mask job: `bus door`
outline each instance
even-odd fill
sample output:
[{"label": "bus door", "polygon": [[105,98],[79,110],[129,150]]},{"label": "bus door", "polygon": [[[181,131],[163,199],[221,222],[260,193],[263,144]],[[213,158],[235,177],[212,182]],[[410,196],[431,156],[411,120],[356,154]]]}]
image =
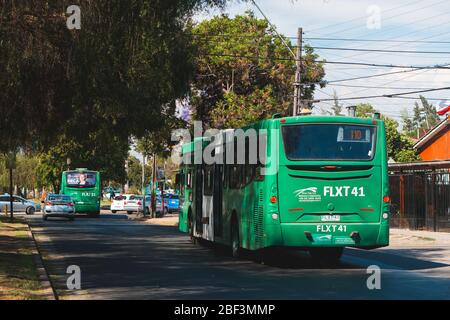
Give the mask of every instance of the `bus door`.
[{"label": "bus door", "polygon": [[196,165],[195,168],[196,171],[195,174],[194,199],[195,203],[195,225],[196,233],[201,235],[203,232],[202,214],[203,186],[203,172],[202,165]]},{"label": "bus door", "polygon": [[213,209],[213,215],[214,235],[220,237],[222,236],[222,215],[223,209],[222,205],[223,197],[223,177],[224,165],[217,165],[217,163],[214,167],[214,186]]}]

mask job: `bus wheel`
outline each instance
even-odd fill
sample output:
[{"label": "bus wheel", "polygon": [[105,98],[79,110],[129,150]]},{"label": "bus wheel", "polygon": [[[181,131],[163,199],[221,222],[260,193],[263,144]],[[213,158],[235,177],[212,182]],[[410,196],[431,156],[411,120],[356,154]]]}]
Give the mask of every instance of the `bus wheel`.
[{"label": "bus wheel", "polygon": [[236,259],[240,257],[241,253],[240,238],[239,234],[239,230],[237,222],[234,220],[231,227],[231,253],[233,258]]},{"label": "bus wheel", "polygon": [[313,260],[322,265],[333,265],[338,263],[343,253],[344,248],[342,247],[335,247],[331,248],[313,248],[309,249],[310,256],[311,256]]}]

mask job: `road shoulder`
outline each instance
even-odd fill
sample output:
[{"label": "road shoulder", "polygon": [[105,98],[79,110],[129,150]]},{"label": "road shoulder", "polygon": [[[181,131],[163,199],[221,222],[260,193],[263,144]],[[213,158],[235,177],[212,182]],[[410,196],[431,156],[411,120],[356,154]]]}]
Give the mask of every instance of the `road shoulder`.
[{"label": "road shoulder", "polygon": [[0,222],[0,300],[53,300],[55,297],[32,234],[28,225],[22,220],[16,219],[11,222],[9,218],[2,216]]}]

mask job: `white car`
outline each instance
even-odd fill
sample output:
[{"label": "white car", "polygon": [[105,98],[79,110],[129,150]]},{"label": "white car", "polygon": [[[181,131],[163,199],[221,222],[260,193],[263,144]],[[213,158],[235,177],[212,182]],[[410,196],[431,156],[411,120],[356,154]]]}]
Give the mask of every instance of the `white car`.
[{"label": "white car", "polygon": [[[36,211],[40,211],[41,209],[41,205],[31,201],[18,196],[13,196],[13,208],[14,212],[24,212],[28,215],[33,215]],[[0,209],[3,213],[5,211],[5,207],[9,212],[10,204],[10,198],[9,194],[5,194],[0,196]]]},{"label": "white car", "polygon": [[[144,207],[144,203],[143,199],[144,199],[142,195],[133,195],[129,197],[129,199],[124,202],[124,210],[129,214],[131,214],[135,212],[142,212]],[[151,200],[150,196],[146,196],[145,200],[146,202],[146,207]]]},{"label": "white car", "polygon": [[122,195],[116,196],[113,200],[110,208],[112,213],[116,213],[120,211],[125,211],[124,207],[125,203],[132,195],[130,194]]}]

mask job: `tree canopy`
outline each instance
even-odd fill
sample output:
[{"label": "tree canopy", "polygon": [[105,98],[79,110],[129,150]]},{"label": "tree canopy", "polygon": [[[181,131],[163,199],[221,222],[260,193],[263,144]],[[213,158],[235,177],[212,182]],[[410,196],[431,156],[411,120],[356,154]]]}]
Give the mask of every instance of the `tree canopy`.
[{"label": "tree canopy", "polygon": [[[386,140],[387,146],[388,158],[391,158],[397,162],[412,162],[420,160],[419,156],[413,147],[413,143],[409,137],[403,134],[398,131],[398,122],[391,118],[387,117],[383,115],[382,118],[385,122],[386,132]],[[356,117],[367,118],[371,117],[373,113],[378,111],[370,104],[366,103],[357,105],[356,110]]]},{"label": "tree canopy", "polygon": [[77,3],[81,10],[81,30],[69,30],[66,25],[66,8],[73,3],[66,0],[43,1],[39,0],[26,0],[20,1],[0,0],[0,125],[1,131],[0,152],[4,153],[19,148],[40,152],[40,168],[44,176],[50,177],[50,169],[65,167],[66,158],[71,158],[74,166],[87,166],[92,169],[105,171],[105,179],[121,179],[125,176],[123,164],[127,157],[128,141],[131,136],[140,137],[166,129],[175,112],[175,100],[186,96],[195,70],[193,59],[194,53],[191,36],[185,29],[190,18],[196,11],[209,6],[223,6],[226,0],[132,0],[128,1],[114,0],[105,1],[81,0]]},{"label": "tree canopy", "polygon": [[[233,18],[222,15],[192,26],[193,39],[197,48],[196,75],[192,85],[191,103],[195,119],[203,121],[206,126],[218,128],[241,126],[270,116],[275,113],[287,114],[292,107],[295,66],[295,62],[286,47],[264,19],[257,19],[251,11]],[[305,46],[306,53],[303,60],[303,81],[309,83],[320,81],[325,75],[323,67],[320,63],[313,62],[318,58],[311,47]],[[312,98],[315,85],[311,85],[304,88],[304,99]],[[291,49],[295,51],[294,46],[285,38]]]}]

